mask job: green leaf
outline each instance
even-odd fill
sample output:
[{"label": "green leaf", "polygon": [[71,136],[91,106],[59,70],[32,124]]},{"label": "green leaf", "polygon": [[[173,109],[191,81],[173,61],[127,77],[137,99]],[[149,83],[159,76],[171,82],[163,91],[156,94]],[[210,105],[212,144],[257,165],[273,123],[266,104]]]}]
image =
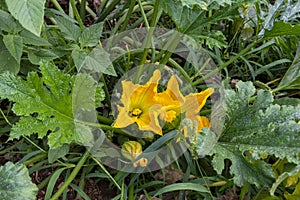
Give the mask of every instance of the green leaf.
[{"label": "green leaf", "polygon": [[181,0],[182,5],[187,7],[192,8],[196,6],[197,6],[204,10],[207,10],[212,7],[217,8],[219,8],[221,6],[225,6],[226,4],[231,5],[232,2],[235,2],[231,0]]},{"label": "green leaf", "polygon": [[32,64],[39,65],[41,61],[45,60],[47,61],[51,61],[55,59],[60,57],[61,56],[54,51],[55,50],[47,49],[41,49],[39,50],[32,50],[28,52],[28,56],[29,60]]},{"label": "green leaf", "polygon": [[79,27],[72,21],[65,17],[61,16],[55,16],[54,20],[55,19],[56,20],[58,27],[62,33],[65,38],[66,39],[72,41],[77,42],[77,41],[81,34],[81,31]]},{"label": "green leaf", "polygon": [[198,6],[194,7],[189,6],[188,7],[186,3],[179,0],[166,0],[161,2],[162,8],[172,19],[175,23],[179,31],[180,32],[188,34],[198,34],[206,27],[210,25],[210,24],[214,24],[218,23],[222,20],[227,19],[231,19],[233,16],[238,15],[238,11],[239,3],[234,3],[236,4],[226,6],[222,9],[217,9],[216,12],[213,12],[213,15],[209,17],[206,17],[207,12]]},{"label": "green leaf", "polygon": [[80,68],[81,69],[87,70],[94,73],[94,72],[107,74],[109,75],[116,76],[116,73],[113,66],[108,53],[100,47],[96,46],[98,47],[94,48],[92,52],[87,56],[86,57]]},{"label": "green leaf", "polygon": [[32,134],[37,133],[40,138],[47,136],[50,148],[54,149],[63,145],[73,142],[80,144],[88,143],[92,138],[91,130],[86,124],[91,122],[96,123],[95,118],[95,96],[96,86],[95,82],[90,76],[83,74],[79,74],[75,76],[71,76],[60,72],[58,68],[52,64],[43,62],[40,68],[42,76],[40,78],[36,72],[29,73],[26,81],[10,73],[5,73],[0,75],[0,94],[1,98],[7,98],[15,103],[13,107],[14,112],[21,117],[19,122],[14,125],[9,138],[13,139]]},{"label": "green leaf", "polygon": [[89,196],[83,191],[83,189],[72,183],[70,185],[72,189],[76,191],[78,194],[79,195],[85,200],[91,200]]},{"label": "green leaf", "polygon": [[8,13],[2,10],[0,10],[0,30],[7,31],[5,32],[12,33],[16,33],[23,29],[22,28],[20,24]]},{"label": "green leaf", "polygon": [[217,135],[209,129],[207,128],[203,128],[201,132],[201,134],[196,134],[196,151],[199,156],[199,157],[203,157],[206,155],[211,155],[213,151],[214,146],[217,144],[217,139],[218,141]]},{"label": "green leaf", "polygon": [[68,155],[69,149],[69,145],[65,144],[55,149],[49,149],[48,154],[48,161],[49,163],[53,163],[54,162],[60,158],[64,157],[67,153]]},{"label": "green leaf", "polygon": [[271,30],[266,30],[264,34],[264,36],[265,38],[270,37],[287,36],[300,36],[300,24],[292,25],[291,23],[280,21],[278,21],[274,23],[274,25]]},{"label": "green leaf", "polygon": [[84,61],[88,55],[85,50],[80,49],[78,48],[74,48],[71,54],[73,60],[76,68],[78,72],[79,71],[80,71],[81,68]]},{"label": "green leaf", "polygon": [[[299,152],[300,154],[300,124],[296,123],[300,120],[300,105],[293,106],[273,104],[273,97],[270,91],[259,90],[255,99],[253,96],[257,91],[251,82],[245,82],[239,81],[236,85],[237,91],[229,89],[225,91],[226,111],[226,120],[225,127],[216,145],[212,148],[211,155],[214,154],[213,163],[214,169],[220,174],[224,168],[224,159],[230,159],[232,163],[229,171],[235,176],[233,177],[235,184],[241,186],[248,183],[255,184],[258,188],[266,185],[270,186],[274,176],[271,167],[260,159],[262,154],[273,155],[281,159],[287,158],[288,162],[300,163]],[[207,134],[202,136],[207,142],[212,135]]]},{"label": "green leaf", "polygon": [[161,194],[163,194],[169,192],[181,190],[191,190],[196,191],[202,193],[209,193],[209,190],[205,187],[201,185],[194,183],[174,183],[176,184],[169,185],[162,188],[157,191],[153,196],[157,196]]},{"label": "green leaf", "polygon": [[278,13],[281,8],[284,2],[284,0],[278,0],[280,1],[275,1],[275,5],[267,4],[269,6],[269,10],[267,16],[264,20],[263,28],[262,29],[259,33],[258,35],[259,37],[263,37],[265,33],[265,30],[271,30],[274,24],[276,14]]},{"label": "green leaf", "polygon": [[23,41],[22,37],[21,37],[17,35],[12,35],[8,34],[10,35],[4,35],[3,37],[3,41],[6,47],[10,53],[14,58],[16,60],[18,64],[20,64],[23,48]]},{"label": "green leaf", "polygon": [[227,107],[226,111],[228,118],[223,132],[219,140],[219,144],[231,149],[237,145],[241,152],[250,151],[254,152],[252,156],[256,159],[260,158],[260,153],[266,153],[270,155],[274,155],[279,158],[287,158],[289,162],[300,163],[299,152],[300,154],[300,124],[296,123],[300,120],[300,105],[295,106],[281,105],[272,105],[273,99],[271,92],[262,90],[259,90],[253,105],[249,104],[250,100],[255,92],[255,88],[251,82],[238,82],[236,86],[239,91],[226,90],[225,94]]},{"label": "green leaf", "polygon": [[58,169],[52,174],[48,184],[47,187],[45,197],[45,199],[50,199],[53,192],[53,190],[58,179],[61,174],[66,168],[60,168]]},{"label": "green leaf", "polygon": [[300,88],[300,43],[299,43],[296,54],[294,58],[293,62],[285,74],[278,86],[278,90],[283,90],[296,89],[296,90]]},{"label": "green leaf", "polygon": [[278,65],[282,65],[284,63],[290,63],[291,61],[292,60],[284,59],[281,59],[274,61],[260,68],[254,72],[254,75],[255,77],[260,74],[268,70],[273,67]]},{"label": "green leaf", "polygon": [[79,42],[82,48],[83,47],[93,47],[97,45],[101,35],[103,27],[103,22],[99,23],[97,23],[92,25],[89,27],[84,29],[84,30],[79,38]]},{"label": "green leaf", "polygon": [[286,22],[289,21],[291,21],[295,19],[297,20],[297,17],[299,17],[300,9],[300,3],[299,1],[293,2],[294,1],[289,1],[288,0],[286,9],[284,9],[284,13],[282,14],[281,19]]},{"label": "green leaf", "polygon": [[283,105],[288,105],[295,106],[300,105],[300,99],[296,98],[282,97],[284,98],[274,99],[274,103],[273,101],[274,104]]},{"label": "green leaf", "polygon": [[32,183],[27,169],[24,165],[20,164],[15,165],[11,162],[7,162],[4,166],[0,166],[0,200],[35,200],[36,198],[37,193],[38,189],[35,184]]},{"label": "green leaf", "polygon": [[34,34],[38,36],[40,35],[42,25],[44,21],[44,12],[45,4],[46,0],[34,0],[36,1],[28,0],[6,0],[6,3],[9,11],[15,19],[17,19],[23,27]]},{"label": "green leaf", "polygon": [[46,40],[42,38],[37,36],[30,32],[24,29],[25,30],[22,30],[19,34],[23,39],[23,43],[28,45],[41,46],[50,46],[50,43]]},{"label": "green leaf", "polygon": [[247,183],[254,184],[259,188],[265,186],[270,186],[274,179],[274,175],[270,165],[261,160],[251,161],[245,157],[244,158],[241,152],[233,146],[228,146],[221,144],[217,144],[213,150],[215,155],[212,161],[213,166],[217,173],[221,174],[224,167],[224,159],[230,159],[232,163],[230,169],[230,173],[235,176],[233,177],[234,183],[240,186],[246,185]]},{"label": "green leaf", "polygon": [[209,31],[202,31],[201,33],[195,34],[190,34],[193,38],[198,40],[200,43],[200,44],[204,43],[205,44],[211,49],[212,49],[215,47],[222,48],[227,46],[226,38],[225,38],[224,34],[220,31],[211,30]]},{"label": "green leaf", "polygon": [[17,74],[19,72],[20,66],[18,63],[8,50],[5,45],[3,41],[3,39],[0,35],[0,61],[1,59],[0,66],[0,73],[4,72],[5,71],[9,71],[15,74]]}]

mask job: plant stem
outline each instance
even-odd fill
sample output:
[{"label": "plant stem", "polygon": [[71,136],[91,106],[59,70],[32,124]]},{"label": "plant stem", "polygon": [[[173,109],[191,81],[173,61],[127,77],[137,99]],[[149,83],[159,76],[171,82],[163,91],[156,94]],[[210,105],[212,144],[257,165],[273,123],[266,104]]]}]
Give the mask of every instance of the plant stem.
[{"label": "plant stem", "polygon": [[[102,12],[97,21],[98,22],[100,22],[104,20],[111,12],[115,7],[116,5],[120,3],[121,0],[113,0],[115,1],[111,2],[108,6],[104,11],[105,12]],[[104,3],[106,4],[107,2],[106,0],[106,2],[102,2],[100,5],[100,6]]]},{"label": "plant stem", "polygon": [[145,25],[148,30],[150,26],[149,27],[149,23],[145,14],[142,3],[141,4],[141,0],[138,0],[138,4],[140,8],[143,20],[144,20]]},{"label": "plant stem", "polygon": [[111,125],[113,122],[114,121],[110,119],[100,115],[97,116],[98,121],[103,123],[107,125]]},{"label": "plant stem", "polygon": [[[137,19],[134,23],[130,25],[128,29],[130,30],[135,28],[139,26],[140,26],[141,22],[142,24],[143,19],[142,18],[138,18],[140,19]],[[153,9],[149,10],[146,14],[146,17],[148,17],[152,15],[153,13]]]},{"label": "plant stem", "polygon": [[171,58],[169,58],[168,63],[179,71],[180,71],[180,72],[184,77],[187,81],[188,82],[190,83],[192,79],[190,77],[186,72],[176,61]]},{"label": "plant stem", "polygon": [[76,166],[68,177],[64,183],[59,189],[51,198],[50,200],[55,200],[59,198],[59,197],[67,188],[75,178],[78,173],[89,156],[89,152],[87,151],[86,151],[80,160],[77,164]]},{"label": "plant stem", "polygon": [[[96,12],[95,14],[94,11],[87,5],[85,5],[85,10],[94,18],[98,17],[97,16]],[[87,1],[85,0],[78,0],[81,5],[82,1]]]},{"label": "plant stem", "polygon": [[[162,64],[166,64],[173,53],[173,52],[179,43],[181,38],[181,34],[179,32],[175,31],[174,31],[158,55],[156,59],[159,60],[164,55],[163,59],[159,62]],[[168,53],[165,53],[166,52]]]},{"label": "plant stem", "polygon": [[84,20],[86,12],[84,11],[86,11],[85,6],[86,8],[86,0],[81,0],[81,3],[79,0],[80,4],[80,14],[81,20]]},{"label": "plant stem", "polygon": [[143,69],[143,66],[147,58],[148,53],[150,44],[152,43],[152,38],[154,30],[155,25],[157,20],[159,8],[160,0],[156,0],[154,5],[154,9],[151,21],[149,27],[149,24],[147,20],[147,17],[141,5],[141,0],[138,0],[143,18],[145,22],[146,27],[148,31],[146,38],[145,45],[145,47],[142,58],[140,62],[140,66],[137,73],[136,81],[137,81],[142,73]]},{"label": "plant stem", "polygon": [[125,31],[128,24],[130,20],[131,15],[133,11],[135,4],[136,1],[135,0],[131,0],[130,3],[125,19],[123,23],[123,25],[121,29],[120,28],[120,32],[121,32]]},{"label": "plant stem", "polygon": [[28,138],[29,137],[23,136],[24,138],[34,146],[43,152],[46,153],[46,151],[40,147]]},{"label": "plant stem", "polygon": [[204,76],[202,78],[198,79],[192,83],[190,84],[193,86],[194,86],[200,83],[216,74],[220,71],[228,66],[238,59],[243,55],[245,54],[253,47],[262,40],[257,40],[249,45],[244,49],[241,51],[236,55],[222,65],[221,65],[217,68],[213,70]]},{"label": "plant stem", "polygon": [[13,126],[9,121],[5,115],[1,108],[0,107],[0,112],[3,117],[8,125],[11,126]]},{"label": "plant stem", "polygon": [[100,161],[99,163],[99,159],[98,161],[95,157],[92,156],[92,158],[100,167],[105,173],[112,181],[117,187],[120,191],[122,191],[121,187],[119,185],[111,175],[106,169]]},{"label": "plant stem", "polygon": [[22,163],[23,164],[26,166],[30,164],[34,163],[43,159],[47,157],[47,154],[46,153],[42,153],[42,154],[37,155],[34,157]]},{"label": "plant stem", "polygon": [[60,5],[57,1],[58,0],[51,0],[51,1],[56,9],[58,9],[60,12],[65,13],[61,6]]},{"label": "plant stem", "polygon": [[70,0],[71,6],[73,10],[76,20],[77,19],[80,29],[83,31],[85,27],[84,26],[83,22],[80,16],[76,6],[75,0]]},{"label": "plant stem", "polygon": [[[129,187],[128,192],[128,200],[134,200],[134,186],[135,186],[133,182]],[[132,178],[134,174],[131,174],[131,178]]]}]

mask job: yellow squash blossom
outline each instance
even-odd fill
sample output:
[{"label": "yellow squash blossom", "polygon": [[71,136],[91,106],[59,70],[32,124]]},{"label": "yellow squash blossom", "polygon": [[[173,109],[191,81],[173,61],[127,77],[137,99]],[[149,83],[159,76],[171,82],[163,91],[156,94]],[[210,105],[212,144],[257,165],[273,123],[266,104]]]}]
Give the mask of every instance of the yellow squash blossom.
[{"label": "yellow squash blossom", "polygon": [[191,93],[184,97],[180,91],[178,82],[174,74],[170,79],[168,83],[166,91],[162,92],[157,95],[158,101],[161,105],[162,104],[165,111],[160,117],[169,122],[173,121],[180,113],[185,113],[185,117],[198,122],[198,127],[197,131],[200,132],[202,128],[206,127],[209,128],[210,124],[209,120],[203,116],[199,116],[200,111],[205,104],[208,97],[214,92],[214,88],[209,88],[199,93]]},{"label": "yellow squash blossom", "polygon": [[119,128],[123,128],[135,123],[137,124],[140,130],[147,130],[152,131],[157,134],[162,135],[162,129],[159,123],[159,119],[167,122],[171,122],[183,113],[185,113],[185,117],[198,122],[198,127],[197,131],[200,132],[203,127],[210,127],[210,121],[205,117],[199,116],[199,112],[205,104],[208,97],[214,92],[214,88],[209,88],[199,93],[191,93],[186,96],[182,95],[176,76],[172,75],[168,81],[167,88],[164,92],[158,93],[157,88],[161,75],[159,70],[155,70],[152,76],[145,85],[135,84],[130,81],[122,81],[122,91],[121,102],[124,106],[117,106],[119,113],[113,127]]},{"label": "yellow squash blossom", "polygon": [[113,126],[117,128],[122,128],[126,127],[131,124],[136,123],[139,127],[140,130],[147,130],[152,131],[157,134],[162,135],[162,129],[159,124],[158,117],[160,114],[162,106],[157,103],[154,97],[157,93],[157,88],[161,75],[159,70],[155,70],[153,75],[147,83],[143,85],[135,84],[130,81],[122,81],[122,91],[121,102],[124,106],[118,106],[118,110],[119,112],[116,120]]}]

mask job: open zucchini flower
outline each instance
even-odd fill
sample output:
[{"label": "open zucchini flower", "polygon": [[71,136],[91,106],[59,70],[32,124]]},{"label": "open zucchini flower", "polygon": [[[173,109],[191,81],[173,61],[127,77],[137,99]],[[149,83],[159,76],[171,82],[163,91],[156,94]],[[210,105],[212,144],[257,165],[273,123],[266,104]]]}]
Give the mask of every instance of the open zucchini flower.
[{"label": "open zucchini flower", "polygon": [[214,88],[209,88],[199,93],[191,93],[186,96],[183,96],[179,88],[178,82],[174,74],[170,79],[168,83],[166,91],[162,92],[157,95],[158,100],[163,107],[165,111],[159,116],[168,122],[173,121],[176,117],[182,113],[185,113],[185,116],[193,121],[197,121],[198,125],[197,132],[200,132],[202,128],[207,127],[205,128],[210,128],[210,123],[207,117],[199,116],[200,109],[201,110],[205,104],[208,97],[214,92]]},{"label": "open zucchini flower", "polygon": [[152,131],[157,134],[162,135],[162,128],[160,125],[159,120],[171,123],[178,117],[184,114],[185,117],[197,122],[198,126],[197,132],[200,132],[202,128],[206,127],[209,128],[210,124],[209,120],[205,117],[198,114],[205,104],[208,97],[214,92],[214,88],[209,88],[199,93],[191,93],[185,96],[181,93],[179,84],[175,75],[171,76],[168,82],[166,90],[162,92],[157,92],[158,83],[161,77],[160,70],[155,70],[152,76],[145,85],[135,84],[130,81],[122,81],[122,88],[123,92],[121,98],[121,102],[123,106],[117,106],[119,113],[113,127],[119,128],[123,128],[135,123],[137,124],[140,130],[147,130]]},{"label": "open zucchini flower", "polygon": [[117,106],[119,112],[116,120],[113,127],[119,128],[123,128],[135,123],[138,125],[140,130],[147,130],[152,131],[157,134],[162,135],[162,129],[159,124],[158,117],[161,111],[162,106],[156,102],[154,97],[157,93],[157,88],[161,75],[159,70],[155,70],[152,76],[147,83],[143,85],[135,84],[130,81],[122,81],[122,91],[121,102],[124,106]]}]

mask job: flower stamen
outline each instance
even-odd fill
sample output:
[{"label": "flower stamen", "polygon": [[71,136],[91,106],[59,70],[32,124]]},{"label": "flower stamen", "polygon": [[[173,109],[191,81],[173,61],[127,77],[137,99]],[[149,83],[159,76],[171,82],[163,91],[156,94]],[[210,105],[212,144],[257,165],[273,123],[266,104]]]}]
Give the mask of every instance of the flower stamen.
[{"label": "flower stamen", "polygon": [[129,115],[130,117],[139,118],[143,112],[142,110],[138,108],[134,108],[133,110],[129,112]]}]

